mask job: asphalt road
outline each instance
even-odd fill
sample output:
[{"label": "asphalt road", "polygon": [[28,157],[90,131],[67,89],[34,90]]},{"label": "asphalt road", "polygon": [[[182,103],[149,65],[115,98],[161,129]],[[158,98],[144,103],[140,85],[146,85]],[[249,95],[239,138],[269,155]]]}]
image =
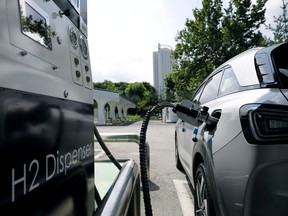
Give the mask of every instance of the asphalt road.
[{"label": "asphalt road", "polygon": [[[185,175],[176,169],[175,165],[174,150],[174,137],[175,123],[163,123],[160,121],[150,121],[148,127],[146,140],[150,146],[150,192],[153,215],[160,216],[193,216],[193,197]],[[139,148],[137,144],[131,143],[106,143],[106,144],[113,155],[117,158],[130,158],[136,161],[140,170],[139,159]],[[125,126],[97,126],[99,133],[133,133],[140,134],[142,122],[141,121]],[[141,191],[141,215],[144,216],[145,212],[143,196]],[[96,145],[95,147],[101,149],[101,147]],[[105,157],[102,152],[102,157]]]}]

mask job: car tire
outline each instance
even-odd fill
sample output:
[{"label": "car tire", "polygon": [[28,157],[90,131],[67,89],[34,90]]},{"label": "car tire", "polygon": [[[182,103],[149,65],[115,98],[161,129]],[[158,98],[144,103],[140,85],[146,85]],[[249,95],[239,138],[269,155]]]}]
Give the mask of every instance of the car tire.
[{"label": "car tire", "polygon": [[175,159],[176,167],[179,171],[184,172],[184,170],[180,160],[179,155],[177,140],[176,135],[175,137]]},{"label": "car tire", "polygon": [[200,163],[196,171],[195,180],[195,187],[194,208],[194,212],[195,216],[214,216],[216,215],[211,195],[211,189],[208,177],[207,176],[207,170],[204,164],[205,163]]}]

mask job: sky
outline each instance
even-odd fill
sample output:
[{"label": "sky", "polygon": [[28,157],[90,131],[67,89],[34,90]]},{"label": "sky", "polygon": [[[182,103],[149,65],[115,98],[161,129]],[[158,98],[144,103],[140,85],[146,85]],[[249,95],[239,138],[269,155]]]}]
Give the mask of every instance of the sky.
[{"label": "sky", "polygon": [[[192,9],[201,8],[202,0],[126,0],[87,0],[88,8],[88,37],[90,60],[92,71],[93,82],[102,82],[105,80],[109,80],[113,82],[126,82],[130,83],[137,82],[148,82],[153,86],[153,52],[157,51],[158,43],[162,45],[174,48],[176,43],[175,38],[178,32],[184,28],[186,19],[193,19]],[[266,4],[266,23],[273,23],[273,16],[278,16],[282,14],[281,5],[282,7],[282,0],[269,0]],[[265,32],[265,26],[261,29]],[[224,4],[229,0],[224,0]]]}]

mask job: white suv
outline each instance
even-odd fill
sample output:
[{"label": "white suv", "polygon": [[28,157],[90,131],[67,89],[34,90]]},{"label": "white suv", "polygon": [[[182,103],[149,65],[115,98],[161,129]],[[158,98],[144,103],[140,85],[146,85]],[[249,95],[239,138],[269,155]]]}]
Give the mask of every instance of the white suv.
[{"label": "white suv", "polygon": [[204,122],[186,120],[182,118],[176,123],[175,138],[175,147],[176,167],[180,170],[185,172],[191,181],[195,199],[195,215],[223,215],[238,216],[249,215],[253,216],[276,215],[288,215],[288,84],[288,42],[273,46],[264,48],[254,48],[246,51],[227,61],[211,73],[199,87],[192,99],[191,108],[208,107],[209,115],[218,119],[218,124],[208,125]]}]

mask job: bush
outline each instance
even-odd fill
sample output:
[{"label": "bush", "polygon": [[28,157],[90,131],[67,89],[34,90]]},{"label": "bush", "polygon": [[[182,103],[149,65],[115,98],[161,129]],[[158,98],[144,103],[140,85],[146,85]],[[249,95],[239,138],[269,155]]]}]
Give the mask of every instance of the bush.
[{"label": "bush", "polygon": [[152,116],[151,115],[150,120],[159,120],[159,117],[157,116]]},{"label": "bush", "polygon": [[144,119],[139,115],[128,115],[128,121],[141,121]]}]

